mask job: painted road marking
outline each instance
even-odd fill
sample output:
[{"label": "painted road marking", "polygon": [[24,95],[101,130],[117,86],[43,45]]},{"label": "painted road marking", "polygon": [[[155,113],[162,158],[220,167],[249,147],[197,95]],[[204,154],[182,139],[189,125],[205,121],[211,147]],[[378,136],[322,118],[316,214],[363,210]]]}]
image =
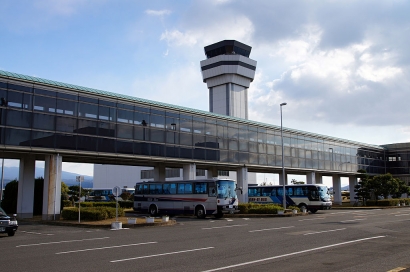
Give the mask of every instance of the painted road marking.
[{"label": "painted road marking", "polygon": [[321,218],[306,219],[303,219],[297,221],[307,221],[318,220],[322,220],[326,218],[323,217],[319,217]]},{"label": "painted road marking", "polygon": [[225,228],[238,227],[243,226],[247,226],[247,224],[243,224],[245,225],[234,225],[226,226],[216,227],[202,228],[204,230],[214,229]]},{"label": "painted road marking", "polygon": [[350,222],[359,221],[368,220],[365,218],[361,219],[357,219],[349,220],[339,221],[342,223]]},{"label": "painted road marking", "polygon": [[143,256],[130,258],[124,259],[114,260],[109,262],[115,263],[116,262],[121,262],[125,261],[141,259],[155,257],[168,255],[184,253],[189,252],[199,251],[203,250],[212,249],[215,247],[205,247],[207,248],[202,248],[186,250],[173,252],[165,253],[150,255]]},{"label": "painted road marking", "polygon": [[35,232],[23,231],[18,231],[21,232],[29,234],[42,235],[44,235],[51,236],[55,234],[47,234]]},{"label": "painted road marking", "polygon": [[77,250],[61,252],[54,253],[57,255],[62,254],[74,253],[88,251],[100,250],[107,249],[117,248],[124,247],[137,246],[141,245],[154,244],[158,242],[145,242],[145,243],[127,244],[128,245],[111,246],[107,247],[93,248]]},{"label": "painted road marking", "polygon": [[332,232],[337,231],[346,230],[346,228],[340,228],[342,229],[338,229],[323,231],[315,232],[305,233],[304,235],[320,234],[321,233]]},{"label": "painted road marking", "polygon": [[102,237],[100,238],[91,238],[87,239],[73,240],[60,241],[54,242],[47,242],[34,244],[18,245],[15,247],[23,247],[36,246],[43,245],[58,244],[63,243],[80,242],[87,241],[98,240],[107,239],[111,237]]},{"label": "painted road marking", "polygon": [[396,215],[394,216],[406,216],[410,215],[410,214],[398,214]]},{"label": "painted road marking", "polygon": [[202,272],[208,272],[222,270],[229,269],[242,266],[258,263],[272,260],[290,256],[301,254],[305,253],[319,250],[329,248],[345,245],[375,239],[384,238],[387,236],[374,236],[376,237],[372,237],[360,239],[330,245],[314,248],[290,253],[271,257],[252,261],[236,264],[228,266],[222,267],[217,268],[204,271]]},{"label": "painted road marking", "polygon": [[295,226],[288,226],[287,227],[283,227],[271,228],[267,229],[253,230],[248,232],[258,232],[265,231],[276,230],[283,229],[292,228]]}]

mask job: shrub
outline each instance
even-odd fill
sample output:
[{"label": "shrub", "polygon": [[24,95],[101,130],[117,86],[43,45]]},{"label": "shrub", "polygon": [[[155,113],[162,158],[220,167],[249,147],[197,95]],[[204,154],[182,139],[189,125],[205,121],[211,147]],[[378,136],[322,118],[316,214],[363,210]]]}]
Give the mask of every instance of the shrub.
[{"label": "shrub", "polygon": [[366,202],[366,206],[397,206],[400,202],[400,200],[398,199],[384,199],[380,200],[367,200]]},{"label": "shrub", "polygon": [[[85,207],[83,208],[82,208],[80,213],[81,217],[81,220],[95,221],[108,219],[117,217],[116,216],[116,210],[115,208],[107,207]],[[62,211],[62,217],[66,220],[77,220],[78,218],[78,208],[73,207],[71,208],[67,208]],[[123,209],[118,209],[118,216],[124,216],[124,213],[125,214]]]},{"label": "shrub", "polygon": [[289,206],[288,208],[292,210],[297,210],[298,213],[301,212],[300,208],[297,206]]},{"label": "shrub", "polygon": [[62,206],[65,207],[72,207],[72,201],[68,200],[62,200]]},{"label": "shrub", "polygon": [[133,206],[134,202],[132,201],[119,201],[118,204],[119,202],[119,207],[124,208],[133,208]]},{"label": "shrub", "polygon": [[279,210],[283,210],[284,209],[280,206],[276,204],[267,204],[247,203],[242,203],[244,204],[239,204],[239,207],[240,213],[245,214],[277,214],[278,209]]}]

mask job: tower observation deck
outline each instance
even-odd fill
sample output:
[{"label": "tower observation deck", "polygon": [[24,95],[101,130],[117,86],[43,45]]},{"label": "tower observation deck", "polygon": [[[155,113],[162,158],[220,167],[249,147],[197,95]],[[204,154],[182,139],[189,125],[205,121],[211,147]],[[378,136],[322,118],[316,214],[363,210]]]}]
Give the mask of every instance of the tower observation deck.
[{"label": "tower observation deck", "polygon": [[251,47],[247,45],[234,40],[225,40],[209,45],[204,48],[207,59],[200,62],[201,69],[203,80],[206,83],[209,90],[209,111],[220,114],[246,119],[248,119],[248,89],[254,78],[257,62],[249,58]]}]

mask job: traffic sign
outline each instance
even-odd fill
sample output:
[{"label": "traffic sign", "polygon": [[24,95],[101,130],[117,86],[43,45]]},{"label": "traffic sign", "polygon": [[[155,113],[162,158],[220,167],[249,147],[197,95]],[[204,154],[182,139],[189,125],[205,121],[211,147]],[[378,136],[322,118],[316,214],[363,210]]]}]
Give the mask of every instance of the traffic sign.
[{"label": "traffic sign", "polygon": [[120,196],[121,194],[121,188],[119,186],[115,186],[112,191],[113,191],[113,195],[116,197]]}]

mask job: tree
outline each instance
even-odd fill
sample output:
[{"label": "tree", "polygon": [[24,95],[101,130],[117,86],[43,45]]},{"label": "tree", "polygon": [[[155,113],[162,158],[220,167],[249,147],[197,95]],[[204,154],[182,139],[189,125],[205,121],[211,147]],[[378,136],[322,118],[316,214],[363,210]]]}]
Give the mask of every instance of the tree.
[{"label": "tree", "polygon": [[356,172],[360,173],[356,177],[360,179],[354,190],[356,193],[356,199],[359,200],[361,199],[363,201],[363,205],[366,205],[366,200],[370,199],[372,190],[371,191],[370,182],[371,178],[367,173],[366,171],[361,169]]},{"label": "tree", "polygon": [[305,184],[305,182],[301,181],[297,181],[296,179],[292,179],[291,182],[293,184]]},{"label": "tree", "polygon": [[397,180],[389,173],[385,174],[379,175],[378,176],[374,176],[371,180],[371,186],[373,187],[373,191],[376,199],[377,199],[381,196],[384,198],[388,198],[389,196],[394,194],[398,192],[398,188],[399,186]]},{"label": "tree", "polygon": [[18,187],[18,182],[16,179],[6,184],[8,185],[5,186],[3,200],[1,204],[2,208],[8,213],[13,214],[17,212],[17,207]]},{"label": "tree", "polygon": [[[68,186],[68,195],[70,195],[70,200],[74,202],[79,200],[79,196],[80,186],[78,185]],[[91,190],[87,189],[85,189],[81,187],[81,196],[84,196],[89,194]]]},{"label": "tree", "polygon": [[122,199],[126,201],[129,200],[133,200],[134,195],[128,192],[124,192],[120,195],[121,199]]}]

